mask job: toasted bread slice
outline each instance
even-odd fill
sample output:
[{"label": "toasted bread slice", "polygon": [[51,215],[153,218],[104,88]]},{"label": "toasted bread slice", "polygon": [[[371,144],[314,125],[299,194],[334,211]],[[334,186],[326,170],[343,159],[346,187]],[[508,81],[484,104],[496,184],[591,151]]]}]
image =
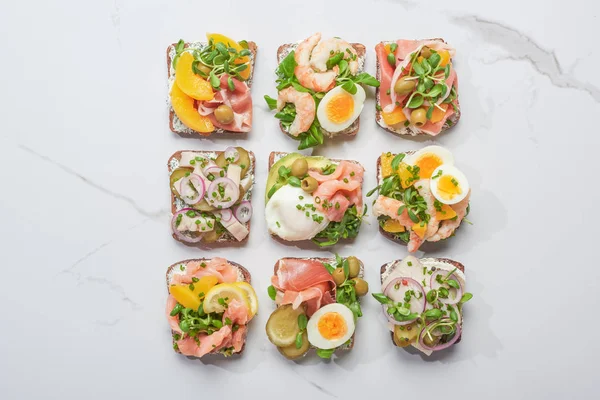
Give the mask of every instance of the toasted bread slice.
[{"label": "toasted bread slice", "polygon": [[[167,165],[169,176],[178,167],[183,152],[193,152],[205,158],[215,158],[224,151],[211,151],[189,150],[180,150],[170,156]],[[244,243],[248,240],[249,234],[241,241],[237,241],[227,230],[223,235],[218,238],[216,242],[208,244],[202,241],[195,244],[182,241],[173,233],[172,237],[176,240],[186,245],[194,247],[205,247],[209,245],[226,245],[230,243]],[[244,195],[244,200],[251,201],[254,185],[256,160],[253,151],[247,150],[251,163],[247,173],[242,179],[250,179],[250,188]],[[173,194],[172,190],[169,190],[171,198],[171,213],[174,214],[179,210],[188,207]],[[251,219],[245,225],[249,232],[251,229]]]},{"label": "toasted bread slice", "polygon": [[[379,126],[387,131],[397,135],[406,136],[432,136],[413,126],[408,127],[406,126],[396,127],[388,126],[383,119],[382,112],[376,108],[376,120]],[[459,121],[461,114],[460,106],[458,98],[456,99],[457,111],[451,116],[450,116],[442,128],[440,134],[454,125]],[[381,68],[379,58],[376,56],[376,79],[381,82]],[[376,90],[376,104],[380,106],[380,91],[390,89],[388,88],[382,88],[381,85]],[[434,38],[432,39],[423,39],[426,40],[432,40],[446,42],[440,38]],[[394,41],[382,41],[384,45],[396,42]]]},{"label": "toasted bread slice", "polygon": [[[324,135],[331,137],[340,135],[353,136],[357,134],[360,124],[360,115],[349,127],[340,132],[331,133],[322,129]],[[364,72],[364,66],[366,55],[366,49],[364,45],[359,43],[350,43],[357,53],[359,66],[358,73]],[[299,43],[288,43],[280,46],[277,51],[277,56],[278,64],[293,50],[296,48]],[[280,122],[280,128],[282,132],[289,135],[282,124]]]},{"label": "toasted bread slice", "polygon": [[[214,131],[208,134],[204,133],[200,133],[184,125],[174,112],[169,99],[169,126],[171,131],[183,137],[192,137],[201,138],[215,134],[238,135],[242,135],[247,134],[244,132],[237,132],[229,131],[216,127]],[[172,66],[172,61],[175,56],[177,43],[172,43],[166,50],[168,80],[169,84],[169,94],[173,83],[174,83],[174,76],[175,72]],[[249,79],[246,82],[250,88],[252,87],[257,49],[256,42],[248,41],[248,48],[251,52],[250,58],[251,70]],[[206,42],[185,42],[185,49],[191,46],[196,47],[201,47],[206,45]]]},{"label": "toasted bread slice", "polygon": [[[322,263],[330,263],[335,262],[335,258],[313,257],[286,257],[279,260],[275,263],[274,269],[274,273],[276,276],[279,266],[279,261],[287,259],[306,260],[313,260],[318,261]],[[355,338],[356,332],[352,336],[350,342],[347,346],[341,346],[336,348],[336,352],[342,351],[346,351],[351,350],[354,346],[355,342]],[[365,270],[364,263],[359,259],[360,265],[360,271],[358,277],[364,278],[364,274]],[[314,349],[315,347],[311,345],[311,348]],[[307,355],[305,354],[303,357]]]},{"label": "toasted bread slice", "polygon": [[[285,152],[271,152],[269,158],[268,171],[270,171],[272,166],[278,161],[282,158],[291,153]],[[300,241],[294,242],[289,242],[283,239],[279,238],[275,233],[269,232],[271,236],[285,243],[312,243],[311,240]],[[346,160],[330,158],[328,159],[334,162],[346,161],[363,166],[358,161],[352,160]]]},{"label": "toasted bread slice", "polygon": [[[169,294],[169,289],[173,275],[181,271],[181,265],[185,268],[189,262],[198,261],[198,262],[209,261],[211,258],[199,258],[195,259],[188,259],[175,263],[168,267],[166,274],[166,282],[167,294]],[[237,269],[238,277],[237,282],[246,282],[251,285],[251,273],[245,268],[237,263],[227,260],[227,262]],[[175,352],[182,354],[175,346],[176,340],[175,336],[178,332],[171,330],[173,347]],[[235,353],[237,355],[241,355],[245,349],[245,338],[244,340],[244,344],[241,350]],[[219,352],[210,352],[209,354],[223,354]],[[188,356],[188,358],[196,359],[199,357]]]},{"label": "toasted bread slice", "polygon": [[[454,260],[446,258],[423,258],[418,261],[429,263],[445,264],[457,269],[464,273],[465,269],[463,264]],[[380,269],[380,284],[381,282],[383,285],[384,277],[393,266],[402,260],[396,260],[382,265]],[[390,337],[394,346],[398,347],[394,341],[393,335],[395,334],[392,330]],[[462,338],[462,332],[461,335],[454,344],[458,344]],[[462,318],[460,323],[462,328]]]}]

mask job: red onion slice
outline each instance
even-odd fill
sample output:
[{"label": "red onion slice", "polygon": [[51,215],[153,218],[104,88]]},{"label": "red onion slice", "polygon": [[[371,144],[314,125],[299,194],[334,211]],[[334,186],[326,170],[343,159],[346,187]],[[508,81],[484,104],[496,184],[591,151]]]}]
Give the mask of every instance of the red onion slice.
[{"label": "red onion slice", "polygon": [[227,147],[224,152],[224,156],[226,160],[231,162],[235,162],[239,160],[239,154],[238,150],[234,147]]},{"label": "red onion slice", "polygon": [[179,182],[179,190],[180,197],[185,203],[191,205],[196,204],[202,200],[204,196],[205,192],[205,185],[203,179],[198,175],[193,173],[188,176],[183,177]]},{"label": "red onion slice", "polygon": [[[461,327],[459,323],[455,323],[455,332],[452,338],[448,342],[444,343],[431,347],[425,344],[424,340],[427,330],[426,328],[422,330],[419,336],[419,345],[427,350],[433,351],[437,351],[445,349],[451,346],[460,338],[461,332]],[[453,322],[448,318],[442,318],[442,319],[434,321],[427,325],[427,327],[440,322]],[[437,334],[433,336],[442,336]]]},{"label": "red onion slice", "polygon": [[196,211],[191,208],[184,208],[173,215],[171,222],[172,231],[176,236],[179,240],[189,243],[197,243],[201,241],[203,234],[199,234],[198,236],[190,236],[186,235],[179,231],[178,231],[176,222],[178,217],[178,215],[187,213],[189,211]]},{"label": "red onion slice", "polygon": [[251,219],[252,213],[252,206],[250,202],[248,201],[242,201],[235,209],[234,211],[236,219],[241,223],[245,223],[249,221]]},{"label": "red onion slice", "polygon": [[212,167],[218,167],[214,161],[213,160],[209,160],[206,164],[202,169],[203,174],[206,176],[208,173],[208,169]]},{"label": "red onion slice", "polygon": [[453,288],[446,284],[441,284],[437,282],[436,277],[441,275],[445,279],[449,272],[437,269],[432,275],[430,282],[430,286],[432,289],[439,290],[440,287],[444,287],[448,290],[449,294],[447,298],[440,298],[439,293],[437,299],[444,304],[452,305],[457,304],[460,300],[462,296],[463,292],[462,286],[460,281],[454,273],[448,278],[454,280],[459,284],[459,289]]},{"label": "red onion slice", "polygon": [[[384,293],[387,297],[397,303],[404,303],[404,298],[406,291],[413,290],[416,294],[421,293],[421,298],[411,297],[410,305],[409,309],[411,313],[416,313],[420,314],[425,310],[426,306],[425,292],[420,283],[413,279],[408,277],[399,277],[392,280],[385,288]],[[404,321],[398,321],[391,315],[387,312],[389,305],[384,304],[383,307],[384,313],[390,322],[395,325],[407,325],[415,321],[416,318]]]},{"label": "red onion slice", "polygon": [[225,171],[221,168],[215,165],[208,167],[205,170],[205,175],[207,178],[211,175],[212,175],[214,179],[221,178],[219,177],[223,177],[226,175]]},{"label": "red onion slice", "polygon": [[233,180],[225,177],[215,179],[210,185],[206,197],[209,204],[221,209],[225,209],[230,207],[238,201],[240,192],[239,187]]},{"label": "red onion slice", "polygon": [[223,223],[226,223],[232,220],[233,214],[231,210],[229,209],[223,209],[221,210],[213,213],[213,214],[219,217]]}]

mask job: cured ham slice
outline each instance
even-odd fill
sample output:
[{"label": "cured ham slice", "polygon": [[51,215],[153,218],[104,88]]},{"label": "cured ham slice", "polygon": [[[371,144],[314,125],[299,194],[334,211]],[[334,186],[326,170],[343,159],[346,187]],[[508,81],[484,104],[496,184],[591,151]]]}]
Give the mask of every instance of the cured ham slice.
[{"label": "cured ham slice", "polygon": [[[223,74],[220,79],[221,85],[221,90],[217,92],[212,100],[201,102],[198,108],[198,112],[203,116],[207,116],[216,127],[226,130],[236,132],[249,132],[252,124],[252,100],[250,90],[247,84],[235,78],[231,79],[235,89],[231,91],[228,85],[228,79],[229,75]],[[233,110],[234,116],[233,123],[225,124],[219,122],[214,115],[214,110],[221,104],[227,105]]]}]

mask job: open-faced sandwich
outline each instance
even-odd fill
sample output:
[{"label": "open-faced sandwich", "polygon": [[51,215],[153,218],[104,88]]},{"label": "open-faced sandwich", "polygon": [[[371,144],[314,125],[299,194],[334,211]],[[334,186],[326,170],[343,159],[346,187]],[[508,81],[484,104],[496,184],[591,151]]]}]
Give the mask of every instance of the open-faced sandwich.
[{"label": "open-faced sandwich", "polygon": [[249,233],[252,213],[251,198],[254,179],[255,158],[253,153],[240,147],[229,147],[223,151],[178,151],[171,156],[168,163],[168,170],[170,174],[171,208],[173,216],[171,222],[173,237],[180,242],[190,245],[200,245],[217,242],[221,243],[240,242],[246,239]]},{"label": "open-faced sandwich", "polygon": [[373,297],[382,304],[394,344],[399,347],[406,347],[411,345],[427,355],[447,348],[460,341],[463,322],[463,305],[472,298],[472,294],[466,292],[464,266],[456,261],[442,258],[429,258],[419,259],[408,255],[405,259],[391,262],[383,265],[380,270],[383,293],[374,293]]},{"label": "open-faced sandwich", "polygon": [[171,131],[183,136],[207,136],[213,133],[245,133],[250,131],[252,124],[252,100],[250,92],[257,48],[254,42],[241,41],[237,42],[220,34],[207,34],[207,42],[186,42],[182,40],[167,47],[167,59],[170,99],[169,123]]},{"label": "open-faced sandwich", "polygon": [[172,333],[174,350],[186,356],[199,358],[207,354],[221,354],[227,356],[243,352],[249,322],[258,311],[258,300],[255,292],[251,285],[251,274],[239,264],[221,258],[185,260],[172,265],[167,269],[166,280],[169,293],[166,310],[167,317]]},{"label": "open-faced sandwich", "polygon": [[379,194],[373,205],[373,214],[378,217],[381,232],[391,239],[407,243],[409,252],[416,252],[423,242],[436,242],[451,237],[469,212],[470,187],[466,177],[454,164],[453,155],[446,149],[439,146],[428,146],[418,151],[396,154],[384,153],[378,158],[377,165],[378,186],[368,193],[368,197],[378,190]]},{"label": "open-faced sandwich", "polygon": [[441,39],[431,39],[429,40],[400,40],[393,42],[381,42],[376,46],[377,62],[377,79],[382,83],[377,90],[377,108],[376,119],[379,125],[392,133],[404,135],[429,135],[434,136],[456,124],[461,116],[458,99],[458,82],[452,59],[456,51]]},{"label": "open-faced sandwich", "polygon": [[363,210],[362,187],[364,169],[357,161],[335,160],[317,156],[306,156],[296,153],[271,152],[269,160],[269,172],[265,195],[265,215],[268,228],[270,233],[284,241],[301,241],[310,240],[322,247],[334,245],[341,239],[351,239],[357,236],[361,225],[362,219],[366,212],[366,206]]},{"label": "open-faced sandwich", "polygon": [[280,120],[280,127],[282,131],[300,142],[298,150],[317,146],[323,143],[323,136],[332,137],[338,135],[355,135],[359,128],[359,117],[364,105],[366,94],[361,84],[378,87],[379,83],[375,78],[363,71],[365,58],[365,46],[358,43],[349,43],[337,37],[321,40],[321,34],[317,33],[298,43],[286,44],[279,47],[277,54],[279,65],[276,71],[277,77],[277,100],[265,95],[265,100],[271,110],[277,110],[275,117]]},{"label": "open-faced sandwich", "polygon": [[284,258],[277,261],[272,279],[272,285],[268,289],[269,296],[276,302],[277,307],[268,320],[265,330],[270,340],[284,356],[290,359],[296,359],[305,355],[311,347],[316,349],[317,356],[329,359],[336,350],[350,350],[354,344],[355,323],[362,314],[359,299],[368,292],[368,283],[362,279],[365,266],[355,257],[340,258],[337,254],[335,258]]}]

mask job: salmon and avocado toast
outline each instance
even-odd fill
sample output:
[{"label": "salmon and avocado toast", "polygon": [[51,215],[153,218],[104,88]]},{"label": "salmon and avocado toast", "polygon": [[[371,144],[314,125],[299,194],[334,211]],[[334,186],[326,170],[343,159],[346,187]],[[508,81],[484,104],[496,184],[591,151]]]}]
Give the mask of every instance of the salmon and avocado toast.
[{"label": "salmon and avocado toast", "polygon": [[356,238],[367,208],[363,206],[362,187],[365,169],[356,161],[331,159],[319,156],[307,156],[297,153],[272,152],[269,161],[269,172],[265,194],[265,216],[269,233],[285,242],[311,241],[321,247],[336,245],[339,240]]},{"label": "salmon and avocado toast", "polygon": [[252,126],[252,100],[250,91],[257,48],[255,43],[243,40],[238,42],[221,34],[207,33],[207,42],[187,42],[180,40],[167,48],[167,61],[169,84],[169,99],[170,103],[169,122],[171,131],[183,136],[203,137],[216,133],[248,133]]},{"label": "salmon and avocado toast", "polygon": [[435,136],[456,124],[460,117],[460,107],[458,99],[458,80],[453,61],[455,50],[441,39],[415,40],[402,40],[383,42],[376,45],[377,67],[377,79],[382,83],[377,90],[376,121],[383,128],[395,134],[412,136],[421,135]]},{"label": "salmon and avocado toast", "polygon": [[360,260],[353,256],[343,258],[337,255],[333,258],[283,258],[277,261],[268,291],[269,296],[275,301],[277,307],[272,313],[266,325],[267,336],[283,356],[292,360],[305,356],[313,347],[319,357],[329,359],[338,350],[349,350],[353,348],[356,323],[362,315],[360,300],[368,291],[368,283],[363,279],[364,266]]},{"label": "salmon and avocado toast", "polygon": [[166,314],[171,331],[174,351],[189,357],[200,358],[208,354],[220,354],[227,356],[241,353],[244,347],[249,323],[258,312],[258,300],[255,292],[251,285],[251,275],[245,268],[234,262],[221,258],[185,260],[172,265],[167,269],[166,279],[168,291]]}]

